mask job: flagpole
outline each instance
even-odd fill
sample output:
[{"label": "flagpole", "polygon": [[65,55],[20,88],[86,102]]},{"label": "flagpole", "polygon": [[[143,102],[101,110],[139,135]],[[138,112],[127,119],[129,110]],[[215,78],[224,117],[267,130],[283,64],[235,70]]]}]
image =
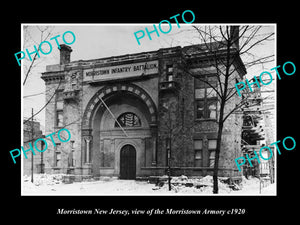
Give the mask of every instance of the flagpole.
[{"label": "flagpole", "polygon": [[98,97],[109,112],[113,118],[117,123],[122,130],[126,136],[127,137],[129,137],[122,126],[121,125],[115,117],[114,115],[106,104],[100,96],[98,96]]}]

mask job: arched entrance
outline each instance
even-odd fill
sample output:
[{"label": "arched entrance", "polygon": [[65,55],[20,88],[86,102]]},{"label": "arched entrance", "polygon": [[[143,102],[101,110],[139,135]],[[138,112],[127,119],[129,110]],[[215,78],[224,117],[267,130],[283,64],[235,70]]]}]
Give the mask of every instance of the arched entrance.
[{"label": "arched entrance", "polygon": [[[118,176],[124,179],[135,179],[136,176],[140,176],[144,172],[140,168],[154,165],[156,162],[157,116],[156,106],[150,96],[141,88],[132,84],[116,84],[116,85],[104,87],[95,93],[87,105],[82,120],[82,135],[83,139],[82,146],[82,155],[83,167],[88,167],[89,173],[95,176]],[[135,172],[123,170],[128,164],[122,159],[126,157],[126,151],[121,153],[122,147],[127,148],[133,148],[134,152],[128,150],[133,156],[135,162],[134,166]],[[121,172],[121,157],[123,167]],[[128,147],[124,146],[129,144],[133,146]]]},{"label": "arched entrance", "polygon": [[131,145],[126,145],[124,146],[123,146],[120,152],[120,179],[135,179],[136,177],[136,152],[135,148]]}]

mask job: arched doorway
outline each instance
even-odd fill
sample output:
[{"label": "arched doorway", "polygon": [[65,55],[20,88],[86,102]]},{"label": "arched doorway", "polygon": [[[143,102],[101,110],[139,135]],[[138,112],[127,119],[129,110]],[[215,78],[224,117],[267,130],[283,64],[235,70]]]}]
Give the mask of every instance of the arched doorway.
[{"label": "arched doorway", "polygon": [[124,146],[123,146],[120,152],[120,179],[135,179],[136,177],[136,152],[135,148],[131,145],[126,145]]},{"label": "arched doorway", "polygon": [[[156,161],[157,115],[156,106],[149,94],[139,87],[132,84],[116,84],[116,85],[104,87],[95,93],[88,103],[85,110],[82,121],[82,135],[83,139],[82,148],[82,155],[83,165],[89,169],[88,173],[97,176],[118,176],[124,179],[133,179],[144,172],[140,169],[145,166],[150,166]],[[121,148],[128,144],[132,144],[132,149],[134,145],[135,161],[135,171],[134,175],[129,177],[122,172],[121,177]],[[86,159],[88,154],[89,160]]]}]

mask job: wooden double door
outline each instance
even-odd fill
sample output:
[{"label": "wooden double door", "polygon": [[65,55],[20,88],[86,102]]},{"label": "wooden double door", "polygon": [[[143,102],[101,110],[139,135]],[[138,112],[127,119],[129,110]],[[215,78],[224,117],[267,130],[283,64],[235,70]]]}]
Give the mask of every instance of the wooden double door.
[{"label": "wooden double door", "polygon": [[136,179],[136,152],[135,148],[131,145],[127,145],[123,146],[120,152],[120,179]]}]

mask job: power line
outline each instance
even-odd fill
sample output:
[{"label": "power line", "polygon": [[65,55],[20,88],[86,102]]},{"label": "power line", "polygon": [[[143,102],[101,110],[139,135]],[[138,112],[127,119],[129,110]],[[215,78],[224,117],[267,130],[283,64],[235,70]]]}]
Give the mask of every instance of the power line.
[{"label": "power line", "polygon": [[33,117],[31,117],[22,123],[27,123],[30,119],[38,114],[50,103],[52,99],[56,94],[56,92],[60,86],[62,79],[60,79],[59,83],[55,91],[54,92],[54,93],[48,101],[38,112],[33,115],[31,116]]},{"label": "power line", "polygon": [[31,97],[43,94],[45,94],[45,91],[39,93],[28,95],[22,97],[24,98]]}]

